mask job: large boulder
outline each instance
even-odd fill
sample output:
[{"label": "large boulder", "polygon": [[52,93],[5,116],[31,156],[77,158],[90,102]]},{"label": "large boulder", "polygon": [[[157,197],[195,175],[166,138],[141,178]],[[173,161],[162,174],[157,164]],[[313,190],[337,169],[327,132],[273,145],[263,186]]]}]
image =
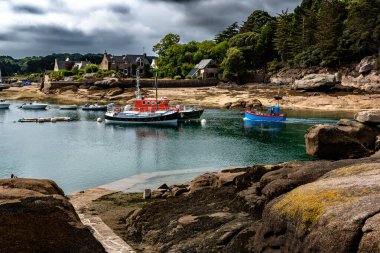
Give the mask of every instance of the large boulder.
[{"label": "large boulder", "polygon": [[335,125],[317,125],[309,128],[305,136],[306,146],[306,150],[308,154],[319,158],[328,159],[333,159],[356,158],[367,156],[373,153],[375,149],[376,136],[380,133],[378,128],[369,126],[356,121],[348,120],[341,120]]},{"label": "large boulder", "polygon": [[123,93],[125,91],[121,88],[117,87],[116,88],[112,88],[105,94],[110,97],[111,97],[119,95]]},{"label": "large boulder", "polygon": [[325,74],[310,74],[301,79],[295,81],[292,87],[293,89],[298,90],[319,91],[329,90],[331,88],[336,85],[336,79],[335,75]]},{"label": "large boulder", "polygon": [[93,236],[89,229],[82,224],[73,207],[65,196],[63,192],[53,181],[47,180],[19,179],[0,179],[0,232],[0,252],[61,252],[105,252],[103,247]]},{"label": "large boulder", "polygon": [[97,87],[98,86],[108,87],[118,83],[119,81],[119,79],[117,78],[104,78],[103,80],[97,81],[94,83]]},{"label": "large boulder", "polygon": [[365,74],[370,72],[370,71],[374,70],[377,63],[377,57],[375,56],[366,56],[368,57],[363,58],[360,63],[356,66],[355,70],[361,74]]},{"label": "large boulder", "polygon": [[303,185],[276,199],[267,205],[263,213],[262,224],[255,237],[255,252],[335,252],[339,253],[348,252],[379,252],[380,238],[379,228],[380,224],[380,189],[378,185],[380,178],[380,163],[367,163],[344,167],[331,171],[315,182]]},{"label": "large boulder", "polygon": [[380,112],[378,111],[371,110],[369,111],[364,111],[360,112],[355,115],[355,120],[362,123],[367,124],[379,125],[380,123]]},{"label": "large boulder", "polygon": [[366,75],[362,74],[356,77],[351,75],[346,75],[342,76],[342,78],[341,85],[347,87],[353,87],[353,88],[368,92],[376,92],[380,91],[380,76],[378,72],[374,71],[372,71],[372,72]]}]

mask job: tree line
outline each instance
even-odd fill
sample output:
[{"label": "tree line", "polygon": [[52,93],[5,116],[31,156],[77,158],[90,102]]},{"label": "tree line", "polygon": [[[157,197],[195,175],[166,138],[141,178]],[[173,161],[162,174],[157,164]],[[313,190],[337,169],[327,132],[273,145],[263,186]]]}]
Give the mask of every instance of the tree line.
[{"label": "tree line", "polygon": [[0,67],[3,76],[11,76],[17,74],[22,74],[41,73],[49,70],[53,70],[54,68],[55,59],[64,60],[68,58],[73,61],[88,61],[95,64],[99,64],[103,58],[103,54],[78,54],[80,53],[71,54],[65,53],[67,54],[53,54],[46,56],[37,56],[27,57],[20,59],[15,59],[9,56],[0,56]]},{"label": "tree line", "polygon": [[251,72],[261,69],[272,72],[284,67],[299,67],[303,68],[315,66],[337,67],[355,62],[368,55],[379,54],[380,50],[380,0],[304,0],[291,14],[287,9],[275,16],[271,16],[267,11],[255,10],[241,25],[236,22],[232,24],[215,36],[214,40],[199,42],[180,43],[180,35],[172,34],[167,35],[152,49],[159,55],[157,62],[161,76],[179,76],[186,77],[191,69],[202,59],[211,58],[219,62],[222,69],[224,78],[237,81],[242,80]]}]

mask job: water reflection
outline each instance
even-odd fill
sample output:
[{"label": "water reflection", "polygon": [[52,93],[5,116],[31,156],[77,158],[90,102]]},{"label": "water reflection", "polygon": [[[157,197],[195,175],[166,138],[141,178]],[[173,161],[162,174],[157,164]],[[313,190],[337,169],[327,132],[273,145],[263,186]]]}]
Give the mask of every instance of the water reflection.
[{"label": "water reflection", "polygon": [[248,133],[255,133],[259,132],[262,133],[266,132],[277,133],[281,132],[286,126],[285,122],[280,122],[260,121],[256,121],[246,120],[244,122],[244,126],[247,134]]}]

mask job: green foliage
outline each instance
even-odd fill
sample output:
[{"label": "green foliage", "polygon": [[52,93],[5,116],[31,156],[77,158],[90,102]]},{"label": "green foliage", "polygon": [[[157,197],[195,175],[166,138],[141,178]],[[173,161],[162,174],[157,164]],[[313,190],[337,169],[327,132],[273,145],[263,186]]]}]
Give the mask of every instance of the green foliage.
[{"label": "green foliage", "polygon": [[168,33],[170,34],[165,35],[163,39],[158,44],[154,45],[153,50],[155,52],[159,54],[164,54],[166,50],[167,50],[172,46],[179,43],[180,39],[180,36],[176,34]]},{"label": "green foliage", "polygon": [[179,80],[183,78],[182,77],[178,75],[176,77],[175,75],[173,79],[175,80]]},{"label": "green foliage", "polygon": [[85,66],[84,69],[85,73],[94,73],[98,72],[99,68],[99,66],[95,64],[89,64]]},{"label": "green foliage", "polygon": [[349,1],[348,8],[348,16],[344,23],[343,39],[342,40],[343,47],[351,52],[356,56],[363,56],[369,54],[379,53],[380,37],[380,0],[358,0],[356,1]]},{"label": "green foliage", "polygon": [[275,19],[274,18],[270,16],[268,12],[260,10],[255,10],[248,18],[244,23],[241,28],[240,32],[243,33],[251,32],[260,33],[262,28],[269,22],[273,21]]},{"label": "green foliage", "polygon": [[71,71],[67,70],[62,70],[58,72],[61,72],[63,77],[73,76],[75,74]]},{"label": "green foliage", "polygon": [[190,75],[186,75],[185,79],[189,80],[190,78],[191,80],[191,76]]},{"label": "green foliage", "polygon": [[225,41],[227,41],[239,33],[240,28],[237,22],[235,22],[232,24],[215,36],[215,42],[219,44]]},{"label": "green foliage", "polygon": [[318,14],[318,26],[316,39],[317,39],[316,47],[320,50],[322,60],[321,65],[325,66],[337,63],[341,56],[339,50],[339,46],[340,38],[343,32],[343,23],[346,16],[345,5],[339,0],[325,0],[321,2],[321,7]]},{"label": "green foliage", "polygon": [[245,61],[243,53],[236,47],[231,47],[227,52],[227,54],[221,65],[221,66],[223,70],[223,77],[230,80],[238,81],[242,79],[245,73],[246,68],[245,67]]},{"label": "green foliage", "polygon": [[275,37],[274,41],[276,50],[280,56],[282,61],[287,61],[291,59],[292,53],[292,49],[294,46],[294,41],[293,37],[295,32],[294,30],[293,21],[293,14],[289,14],[286,10],[277,18],[277,28],[275,33]]},{"label": "green foliage", "polygon": [[203,80],[202,76],[197,76],[196,80]]}]

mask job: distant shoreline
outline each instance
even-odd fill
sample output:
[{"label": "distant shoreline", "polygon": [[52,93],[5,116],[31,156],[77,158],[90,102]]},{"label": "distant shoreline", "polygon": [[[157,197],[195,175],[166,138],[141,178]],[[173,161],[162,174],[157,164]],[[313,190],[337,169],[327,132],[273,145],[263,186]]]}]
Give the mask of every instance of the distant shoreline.
[{"label": "distant shoreline", "polygon": [[[243,86],[229,87],[221,87],[217,86],[204,88],[163,88],[158,91],[159,97],[167,97],[171,100],[171,104],[197,104],[209,109],[224,108],[227,103],[237,104],[240,101],[249,101],[255,99],[259,99],[264,106],[268,106],[274,103],[273,97],[277,95],[278,87],[274,87],[257,84],[248,84]],[[297,93],[288,87],[282,87],[280,93],[283,98],[281,105],[282,109],[290,110],[336,111],[350,111],[354,112],[362,110],[380,110],[380,94],[373,93],[365,93],[357,94],[345,92],[326,93],[318,92]],[[40,101],[58,104],[75,104],[80,105],[88,103],[102,103],[100,104],[114,103],[120,105],[133,104],[135,98],[133,89],[126,89],[116,96],[109,96],[106,94],[116,88],[90,91],[85,89],[59,91],[53,94],[46,94],[42,92],[35,86],[28,86],[26,87],[14,87],[0,92],[0,98],[9,100]],[[154,88],[143,89],[146,97],[150,97],[154,96]],[[235,109],[242,110],[238,105]]]}]

